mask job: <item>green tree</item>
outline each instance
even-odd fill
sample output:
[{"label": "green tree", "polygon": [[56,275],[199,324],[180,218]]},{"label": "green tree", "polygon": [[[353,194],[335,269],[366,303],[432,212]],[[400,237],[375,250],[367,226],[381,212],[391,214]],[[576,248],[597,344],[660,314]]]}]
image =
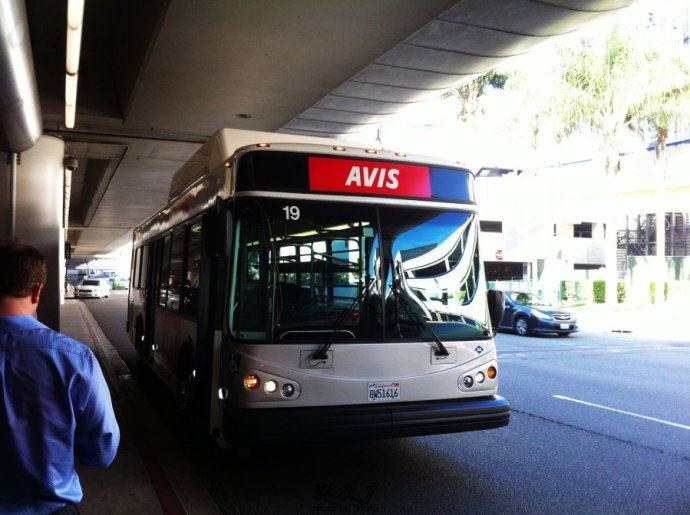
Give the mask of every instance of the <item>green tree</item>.
[{"label": "green tree", "polygon": [[628,131],[643,132],[650,129],[654,132],[658,159],[662,158],[671,126],[690,119],[690,68],[688,64],[687,47],[645,32],[651,29],[636,25],[630,26],[614,25],[606,37],[581,39],[576,46],[561,46],[558,50],[561,60],[565,110],[562,119],[564,132],[568,134],[584,125],[600,138],[606,174],[618,174],[620,170],[619,148],[622,136]]},{"label": "green tree", "polygon": [[[585,127],[600,138],[605,175],[617,175],[621,171],[620,147],[623,136],[633,130],[642,134],[649,130],[654,133],[657,162],[661,164],[658,171],[662,190],[666,142],[672,127],[690,119],[690,77],[687,53],[687,48],[671,40],[672,34],[665,39],[657,37],[660,32],[645,34],[649,27],[615,25],[605,38],[581,39],[578,45],[560,47],[562,74],[562,89],[564,93],[564,115],[561,120],[564,133],[568,134],[574,130]],[[657,232],[658,257],[663,260],[665,245],[663,228],[664,210],[660,204],[657,216],[661,230]],[[606,263],[615,263],[616,239],[610,233],[606,251]],[[609,267],[607,281],[615,285],[615,267]],[[607,303],[614,303],[613,288],[606,288]],[[607,220],[607,227],[615,227],[613,218]]]},{"label": "green tree", "polygon": [[508,78],[508,75],[492,70],[479,76],[472,80],[448,91],[442,95],[442,98],[455,97],[459,102],[458,120],[464,123],[472,122],[480,111],[480,99],[484,94],[488,87],[492,87],[496,89],[503,89]]},{"label": "green tree", "polygon": [[470,149],[476,149],[480,142],[478,138],[477,129],[479,122],[479,116],[484,112],[482,108],[482,98],[489,89],[503,89],[508,78],[505,74],[492,70],[448,91],[442,95],[443,99],[454,98],[458,104],[456,116],[460,123],[458,127],[461,132],[459,140],[459,147],[462,151],[463,161],[472,153]]},{"label": "green tree", "polygon": [[639,130],[651,129],[655,135],[655,150],[656,160],[661,162],[665,157],[666,146],[670,131],[674,125],[682,124],[690,118],[690,67],[688,62],[687,51],[685,47],[667,45],[665,48],[656,48],[649,51],[646,55],[649,64],[647,72],[644,98],[633,109]]},{"label": "green tree", "polygon": [[634,129],[633,123],[635,110],[641,104],[648,93],[650,62],[641,45],[645,38],[633,37],[616,24],[605,38],[593,38],[581,39],[577,45],[559,47],[564,110],[562,119],[564,134],[568,134],[577,129],[586,128],[599,137],[605,175],[616,175],[621,171],[620,148],[623,135]]},{"label": "green tree", "polygon": [[[522,141],[531,154],[531,166],[538,168],[541,154],[540,147],[543,143],[560,143],[573,130],[563,122],[569,114],[564,110],[566,105],[563,101],[563,84],[561,80],[561,64],[553,47],[534,50],[530,55],[508,63],[503,71],[508,78],[505,89],[508,94],[512,95],[511,112],[507,113],[517,139]],[[529,162],[524,165],[530,167]]]}]

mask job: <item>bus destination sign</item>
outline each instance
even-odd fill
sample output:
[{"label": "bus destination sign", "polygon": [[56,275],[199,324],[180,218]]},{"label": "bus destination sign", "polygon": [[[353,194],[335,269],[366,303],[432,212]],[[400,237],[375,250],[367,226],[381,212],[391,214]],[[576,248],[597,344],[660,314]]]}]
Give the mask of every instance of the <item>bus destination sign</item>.
[{"label": "bus destination sign", "polygon": [[355,193],[424,198],[431,198],[431,187],[430,176],[428,167],[397,162],[391,162],[360,160],[320,157],[309,157],[309,182],[311,191]]}]

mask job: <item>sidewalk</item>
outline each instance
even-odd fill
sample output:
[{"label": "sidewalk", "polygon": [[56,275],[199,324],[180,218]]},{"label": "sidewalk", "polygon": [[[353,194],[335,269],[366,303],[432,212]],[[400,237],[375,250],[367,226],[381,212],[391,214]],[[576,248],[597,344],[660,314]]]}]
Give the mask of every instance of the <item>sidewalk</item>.
[{"label": "sidewalk", "polygon": [[205,515],[220,514],[219,510],[201,483],[172,437],[135,383],[129,370],[83,303],[75,300],[67,300],[61,307],[61,332],[89,345],[98,357],[109,385],[121,433],[121,442],[116,459],[110,467],[103,469],[77,466],[85,497],[79,507],[82,515],[123,514],[196,514]]},{"label": "sidewalk", "polygon": [[682,301],[678,300],[657,305],[644,305],[620,304],[612,307],[604,304],[592,304],[577,307],[565,308],[578,318],[579,329],[598,332],[614,332],[630,334],[634,336],[649,338],[678,340],[690,343],[690,305]]}]

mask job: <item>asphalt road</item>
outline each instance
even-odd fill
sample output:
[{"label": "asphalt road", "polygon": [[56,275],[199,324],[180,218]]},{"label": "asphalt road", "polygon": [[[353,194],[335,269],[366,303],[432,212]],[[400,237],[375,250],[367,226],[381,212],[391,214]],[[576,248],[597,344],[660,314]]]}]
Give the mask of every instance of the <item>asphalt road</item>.
[{"label": "asphalt road", "polygon": [[[512,415],[510,426],[489,431],[378,441],[306,445],[260,451],[247,456],[237,456],[182,441],[197,472],[224,514],[288,513],[536,513],[629,514],[655,513],[690,514],[690,342],[635,338],[630,335],[589,332],[585,329],[569,337],[522,337],[500,333],[497,338],[500,360],[501,394],[511,401]],[[110,299],[85,301],[102,328],[129,364],[133,356],[124,331],[126,292],[114,292]]]}]

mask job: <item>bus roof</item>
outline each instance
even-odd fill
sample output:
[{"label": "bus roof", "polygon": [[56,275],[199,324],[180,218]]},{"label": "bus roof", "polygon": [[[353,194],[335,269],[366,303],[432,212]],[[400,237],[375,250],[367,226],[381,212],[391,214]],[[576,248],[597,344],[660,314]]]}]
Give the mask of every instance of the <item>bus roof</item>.
[{"label": "bus roof", "polygon": [[[281,133],[274,133],[225,128],[217,130],[205,144],[173,175],[169,192],[169,200],[178,195],[189,185],[204,174],[221,166],[240,148],[263,143],[276,144],[282,143],[295,145],[294,150],[307,152],[338,153],[333,147],[344,147],[350,149],[360,149],[364,152],[368,148],[360,143],[348,142],[325,138]],[[456,167],[460,165],[438,159],[425,156],[408,156],[404,154],[374,149],[382,154],[386,154],[384,158],[400,161],[434,164],[449,167]],[[375,157],[368,154],[368,158]]]},{"label": "bus roof", "polygon": [[216,131],[188,161],[175,173],[171,182],[169,194],[170,199],[180,193],[184,188],[206,172],[214,169],[222,164],[240,148],[261,143],[295,143],[329,145],[343,143],[324,138],[289,134],[243,130],[239,129],[222,128]]}]

